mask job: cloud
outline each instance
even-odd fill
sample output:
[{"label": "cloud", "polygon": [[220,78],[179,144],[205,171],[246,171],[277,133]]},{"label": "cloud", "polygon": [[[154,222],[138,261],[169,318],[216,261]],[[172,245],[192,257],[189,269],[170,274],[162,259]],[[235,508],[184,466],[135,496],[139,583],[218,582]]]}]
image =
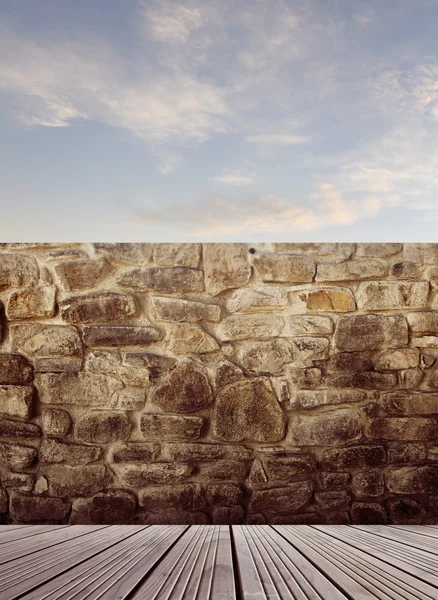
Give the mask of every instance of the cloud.
[{"label": "cloud", "polygon": [[302,144],[311,140],[309,136],[296,135],[290,134],[258,134],[254,135],[246,136],[246,140],[252,143],[265,144],[292,145]]},{"label": "cloud", "polygon": [[251,184],[254,182],[254,174],[248,175],[243,175],[240,171],[236,170],[229,173],[223,174],[225,175],[213,177],[214,181],[228,185],[241,186]]},{"label": "cloud", "polygon": [[152,39],[156,41],[178,44],[184,43],[192,32],[200,28],[206,20],[206,7],[197,2],[176,3],[163,0],[160,0],[159,5],[154,7],[148,2],[142,1],[140,4],[140,11],[143,15],[145,32]]}]

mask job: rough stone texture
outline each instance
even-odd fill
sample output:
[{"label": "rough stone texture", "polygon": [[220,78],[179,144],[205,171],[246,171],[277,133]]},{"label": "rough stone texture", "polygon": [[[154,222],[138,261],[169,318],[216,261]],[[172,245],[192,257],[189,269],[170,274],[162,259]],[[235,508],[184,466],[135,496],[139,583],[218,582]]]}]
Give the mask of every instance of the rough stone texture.
[{"label": "rough stone texture", "polygon": [[4,523],[66,523],[89,524],[130,523],[220,524],[241,523],[371,523],[438,523],[438,244],[366,243],[278,243],[244,244],[122,243],[69,244],[11,243],[0,246],[0,513]]}]

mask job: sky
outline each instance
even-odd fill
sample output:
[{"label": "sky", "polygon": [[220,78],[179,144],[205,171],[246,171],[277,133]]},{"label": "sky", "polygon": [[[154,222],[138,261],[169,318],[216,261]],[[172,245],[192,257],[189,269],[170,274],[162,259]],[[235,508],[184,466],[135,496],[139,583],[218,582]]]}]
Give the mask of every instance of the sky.
[{"label": "sky", "polygon": [[122,241],[325,242],[383,241],[438,242],[438,0],[31,0],[2,0],[0,7],[0,241]]}]

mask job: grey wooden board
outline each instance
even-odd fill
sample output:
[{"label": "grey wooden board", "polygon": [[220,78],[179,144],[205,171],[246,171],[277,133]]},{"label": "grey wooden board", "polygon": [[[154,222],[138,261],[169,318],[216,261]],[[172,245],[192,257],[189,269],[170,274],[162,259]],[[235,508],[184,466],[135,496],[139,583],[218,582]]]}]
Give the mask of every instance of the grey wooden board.
[{"label": "grey wooden board", "polygon": [[266,526],[157,525],[79,526],[31,526],[5,526],[0,528],[0,600],[299,600],[438,600],[438,526]]}]

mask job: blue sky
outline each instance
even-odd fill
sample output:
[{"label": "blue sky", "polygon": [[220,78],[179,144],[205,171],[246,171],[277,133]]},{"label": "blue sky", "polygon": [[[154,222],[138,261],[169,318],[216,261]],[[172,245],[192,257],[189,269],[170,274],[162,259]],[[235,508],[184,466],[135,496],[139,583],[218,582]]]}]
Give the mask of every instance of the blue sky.
[{"label": "blue sky", "polygon": [[0,237],[6,241],[438,241],[438,0],[300,0],[91,0],[2,0],[0,32],[0,141],[1,206]]}]

